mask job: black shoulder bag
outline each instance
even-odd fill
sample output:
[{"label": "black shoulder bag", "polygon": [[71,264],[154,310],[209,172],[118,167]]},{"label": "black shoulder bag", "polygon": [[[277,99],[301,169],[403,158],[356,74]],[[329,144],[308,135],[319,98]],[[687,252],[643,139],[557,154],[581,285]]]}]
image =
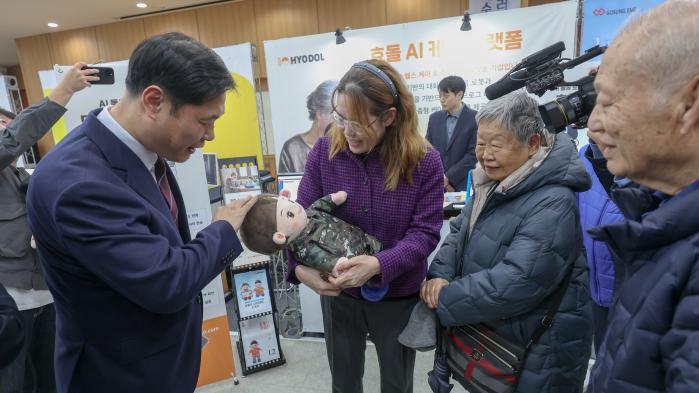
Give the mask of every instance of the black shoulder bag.
[{"label": "black shoulder bag", "polygon": [[486,324],[481,323],[448,328],[438,348],[445,351],[447,365],[453,377],[470,393],[511,393],[515,391],[529,351],[547,329],[553,325],[554,317],[569,285],[575,263],[576,253],[572,253],[567,273],[553,294],[549,296],[550,302],[547,312],[525,346],[511,342],[491,331]]}]

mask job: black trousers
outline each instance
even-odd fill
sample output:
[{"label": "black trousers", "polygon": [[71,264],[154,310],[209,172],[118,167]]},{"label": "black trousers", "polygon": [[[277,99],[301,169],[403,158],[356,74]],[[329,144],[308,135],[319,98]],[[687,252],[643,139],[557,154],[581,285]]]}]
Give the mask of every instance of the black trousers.
[{"label": "black trousers", "polygon": [[408,322],[412,309],[418,300],[418,295],[397,299],[385,299],[376,303],[354,298],[344,293],[337,297],[321,296],[321,301],[328,359],[332,376],[332,393],[362,393],[367,333],[375,346],[379,362],[381,393],[411,393],[413,389],[413,374],[416,354],[415,350],[405,347],[396,340]]},{"label": "black trousers", "polygon": [[21,311],[23,319],[25,332],[25,343],[17,358],[7,367],[0,369],[0,393],[49,393],[56,392],[56,388],[54,368],[55,327],[55,312],[54,303],[40,307]]},{"label": "black trousers", "polygon": [[607,327],[607,323],[609,308],[603,307],[597,304],[593,300],[592,304],[593,316],[593,337],[595,352],[597,354],[606,333]]}]

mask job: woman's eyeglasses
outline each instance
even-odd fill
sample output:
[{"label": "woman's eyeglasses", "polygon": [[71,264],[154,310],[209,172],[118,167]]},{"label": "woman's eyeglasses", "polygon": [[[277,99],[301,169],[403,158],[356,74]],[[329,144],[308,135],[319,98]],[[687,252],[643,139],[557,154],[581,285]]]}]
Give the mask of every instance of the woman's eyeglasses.
[{"label": "woman's eyeglasses", "polygon": [[332,115],[333,120],[336,126],[345,130],[356,132],[360,132],[361,131],[369,128],[389,110],[384,111],[377,117],[367,125],[363,125],[358,122],[353,120],[349,120],[340,115],[337,111],[333,110]]}]

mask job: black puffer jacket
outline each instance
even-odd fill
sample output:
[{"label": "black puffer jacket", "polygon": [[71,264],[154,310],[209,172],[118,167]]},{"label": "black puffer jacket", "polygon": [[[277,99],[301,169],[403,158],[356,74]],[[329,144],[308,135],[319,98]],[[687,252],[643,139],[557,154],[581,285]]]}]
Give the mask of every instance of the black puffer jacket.
[{"label": "black puffer jacket", "polygon": [[[591,314],[586,259],[583,247],[579,216],[575,193],[589,189],[591,181],[570,138],[559,134],[552,150],[542,164],[519,184],[503,193],[493,193],[477,220],[469,240],[468,234],[472,203],[466,206],[461,215],[452,222],[451,232],[430,266],[428,278],[441,277],[451,282],[440,291],[438,313],[442,325],[451,326],[484,322],[504,338],[523,345],[529,340],[547,310],[549,298],[564,278],[569,263],[575,262],[572,278],[552,325],[532,348],[521,376],[517,392],[582,392],[591,346]],[[456,272],[461,261],[462,271]]]},{"label": "black puffer jacket", "polygon": [[620,189],[612,192],[612,197],[628,220],[589,230],[594,239],[606,242],[616,257],[615,267],[620,285],[609,315],[607,332],[590,377],[589,393],[650,393],[654,392],[699,393],[699,207],[699,180],[661,205],[653,192],[641,187]]}]

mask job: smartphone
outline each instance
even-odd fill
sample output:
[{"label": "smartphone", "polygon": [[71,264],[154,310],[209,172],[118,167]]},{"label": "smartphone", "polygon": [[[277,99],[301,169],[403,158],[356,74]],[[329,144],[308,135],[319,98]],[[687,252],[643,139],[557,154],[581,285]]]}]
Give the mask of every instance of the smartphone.
[{"label": "smartphone", "polygon": [[101,80],[91,82],[92,84],[99,85],[111,85],[115,83],[114,78],[114,72],[113,68],[108,67],[90,66],[89,65],[82,68],[83,69],[96,69],[100,71],[94,75],[99,77]]}]

